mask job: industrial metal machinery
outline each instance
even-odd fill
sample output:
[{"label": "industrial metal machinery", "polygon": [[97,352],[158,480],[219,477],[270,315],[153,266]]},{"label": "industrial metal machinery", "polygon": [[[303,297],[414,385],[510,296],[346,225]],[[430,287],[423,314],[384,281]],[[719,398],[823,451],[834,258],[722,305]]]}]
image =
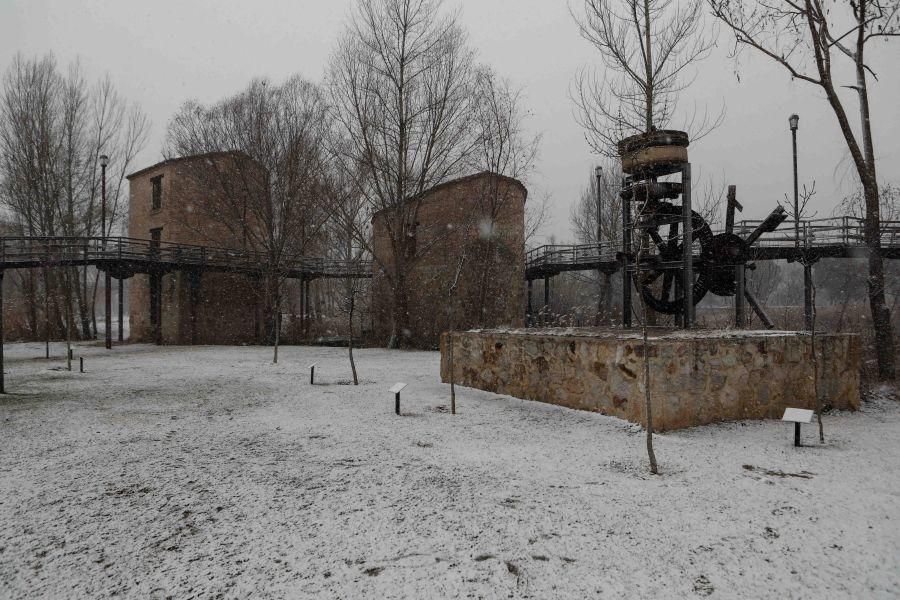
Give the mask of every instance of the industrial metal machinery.
[{"label": "industrial metal machinery", "polygon": [[[621,194],[623,201],[623,251],[620,256],[627,278],[632,280],[648,309],[663,314],[674,315],[676,325],[690,328],[694,321],[694,306],[708,293],[723,296],[735,296],[738,304],[745,299],[768,327],[772,325],[770,320],[744,284],[745,269],[752,269],[750,248],[765,233],[773,231],[788,217],[783,208],[778,206],[753,232],[743,238],[734,233],[734,213],[742,208],[736,199],[733,186],[729,190],[725,231],[715,235],[704,217],[691,208],[691,165],[687,158],[688,136],[684,131],[658,130],[629,137],[618,143],[624,176]],[[629,328],[632,323],[632,292],[630,284],[623,287],[623,325]],[[677,180],[660,180],[675,175]]]}]

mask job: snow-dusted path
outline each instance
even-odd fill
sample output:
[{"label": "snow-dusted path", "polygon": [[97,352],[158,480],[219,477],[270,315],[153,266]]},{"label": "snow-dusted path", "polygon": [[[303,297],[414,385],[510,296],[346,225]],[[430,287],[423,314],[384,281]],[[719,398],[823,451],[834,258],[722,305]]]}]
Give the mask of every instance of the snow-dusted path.
[{"label": "snow-dusted path", "polygon": [[[358,350],[361,386],[336,385],[349,377],[344,349],[283,347],[279,365],[270,364],[270,349],[252,348],[84,348],[88,373],[49,370],[65,362],[43,360],[40,345],[7,345],[7,387],[15,393],[0,400],[0,598],[211,598],[588,598],[891,598],[900,594],[900,404],[886,399],[864,403],[861,413],[826,416],[827,445],[793,449],[791,428],[779,422],[752,422],[714,426],[656,436],[662,477],[646,474],[642,430],[621,420],[460,388],[458,416],[448,415],[449,389],[438,382],[438,354]],[[398,380],[411,383],[403,395],[404,417],[395,417],[388,387]],[[309,386],[306,365],[315,359],[320,385]]]}]

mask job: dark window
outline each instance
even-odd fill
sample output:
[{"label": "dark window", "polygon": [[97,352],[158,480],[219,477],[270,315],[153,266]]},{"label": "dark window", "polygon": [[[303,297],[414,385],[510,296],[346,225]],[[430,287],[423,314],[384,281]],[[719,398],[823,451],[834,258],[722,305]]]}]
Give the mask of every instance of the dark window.
[{"label": "dark window", "polygon": [[152,187],[152,191],[151,210],[158,210],[161,208],[162,198],[162,180],[163,176],[159,175],[151,179]]}]

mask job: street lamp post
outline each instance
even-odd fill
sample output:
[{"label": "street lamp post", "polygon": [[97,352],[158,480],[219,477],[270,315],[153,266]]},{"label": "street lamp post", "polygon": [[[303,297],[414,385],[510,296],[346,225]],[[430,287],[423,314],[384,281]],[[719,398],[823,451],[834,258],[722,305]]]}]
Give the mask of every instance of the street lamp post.
[{"label": "street lamp post", "polygon": [[106,170],[109,160],[108,156],[104,154],[99,156],[99,160],[101,168],[101,238],[103,238],[103,244],[105,248],[106,228]]},{"label": "street lamp post", "polygon": [[596,241],[599,247],[602,243],[602,166],[595,166],[596,188],[596,202],[597,218]]},{"label": "street lamp post", "polygon": [[[789,123],[792,136],[793,158],[793,183],[794,207],[795,248],[799,251],[800,247],[800,216],[798,185],[797,146],[797,133],[799,118],[795,113],[789,117]],[[806,247],[809,240],[805,240],[804,248],[800,253],[800,261],[803,267],[804,283],[804,313],[806,330],[812,330],[812,265]]]},{"label": "street lamp post", "polygon": [[[110,266],[107,262],[105,266],[104,288],[105,287],[104,297],[105,301],[105,346],[108,350],[112,348],[112,328],[111,281]],[[102,154],[99,158],[101,169],[101,238],[102,250],[106,250],[107,233],[106,224],[106,170],[109,160],[108,155]]]},{"label": "street lamp post", "polygon": [[792,135],[793,157],[793,188],[794,210],[795,247],[799,248],[799,221],[800,217],[799,212],[798,189],[797,145],[797,133],[799,118],[798,114],[792,114],[789,118],[789,124]]},{"label": "street lamp post", "polygon": [[[596,234],[596,239],[598,255],[598,262],[601,262],[602,248],[602,166],[595,166],[596,190],[596,209],[597,213]],[[602,271],[598,270],[598,281],[600,285],[597,312],[595,322],[596,327],[602,325],[608,310],[606,302],[606,287],[604,283]]]}]

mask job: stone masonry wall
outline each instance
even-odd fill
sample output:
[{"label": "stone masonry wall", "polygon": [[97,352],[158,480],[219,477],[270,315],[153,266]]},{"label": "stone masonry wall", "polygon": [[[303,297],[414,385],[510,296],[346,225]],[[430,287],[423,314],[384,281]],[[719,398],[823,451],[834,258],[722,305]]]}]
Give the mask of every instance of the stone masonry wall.
[{"label": "stone masonry wall", "polygon": [[[650,337],[649,344],[653,421],[656,430],[671,430],[728,420],[781,418],[785,407],[815,408],[810,336],[791,332],[678,332]],[[588,330],[485,330],[445,334],[441,341],[441,378],[449,382],[448,340],[452,339],[455,382],[460,385],[614,416],[644,424],[643,365],[644,347],[639,335]],[[843,409],[857,409],[859,404],[860,343],[856,334],[818,335],[816,342],[819,358],[819,387],[823,405]]]}]

